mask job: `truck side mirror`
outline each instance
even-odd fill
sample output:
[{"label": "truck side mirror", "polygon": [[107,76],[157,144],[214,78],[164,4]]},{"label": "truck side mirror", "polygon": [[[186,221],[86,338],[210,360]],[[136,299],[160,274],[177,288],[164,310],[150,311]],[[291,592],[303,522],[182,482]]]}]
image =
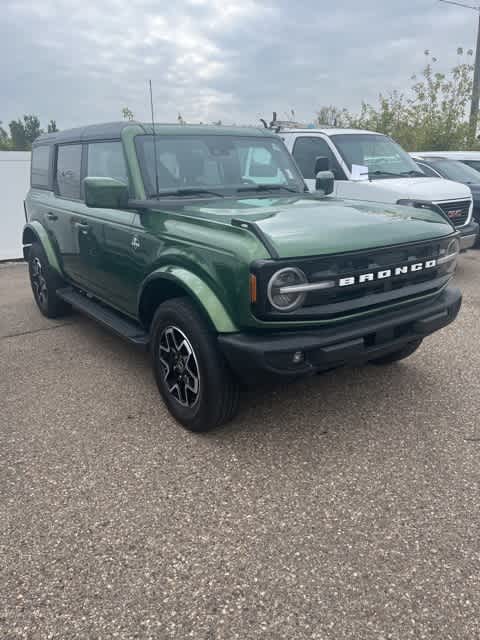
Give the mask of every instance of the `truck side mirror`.
[{"label": "truck side mirror", "polygon": [[319,156],[315,158],[314,173],[315,177],[319,172],[329,171],[330,169],[330,162],[328,157],[324,156]]},{"label": "truck side mirror", "polygon": [[334,174],[330,171],[320,171],[316,174],[315,185],[315,190],[323,192],[324,195],[330,195],[334,190]]},{"label": "truck side mirror", "polygon": [[128,207],[129,192],[127,185],[115,179],[107,177],[85,177],[84,182],[85,203],[88,207],[118,209],[123,209]]}]

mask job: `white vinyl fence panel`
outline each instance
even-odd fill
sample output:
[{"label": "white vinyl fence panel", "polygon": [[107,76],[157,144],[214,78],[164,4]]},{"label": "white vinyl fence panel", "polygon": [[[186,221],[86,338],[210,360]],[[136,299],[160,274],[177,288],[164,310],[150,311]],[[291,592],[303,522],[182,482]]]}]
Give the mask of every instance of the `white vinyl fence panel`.
[{"label": "white vinyl fence panel", "polygon": [[22,257],[22,230],[25,220],[23,202],[29,188],[30,172],[30,152],[0,151],[0,260],[18,259]]}]

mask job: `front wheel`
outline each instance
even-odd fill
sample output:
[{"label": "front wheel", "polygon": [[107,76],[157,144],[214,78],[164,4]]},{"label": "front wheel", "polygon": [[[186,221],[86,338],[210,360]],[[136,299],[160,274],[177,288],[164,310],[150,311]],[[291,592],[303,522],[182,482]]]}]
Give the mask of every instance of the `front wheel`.
[{"label": "front wheel", "polygon": [[195,432],[207,431],[228,421],[235,415],[238,406],[239,394],[239,386],[218,348],[216,337],[195,306],[186,298],[177,298],[159,305],[152,324],[151,352],[155,377],[160,392],[171,414],[186,428]]},{"label": "front wheel", "polygon": [[406,344],[405,346],[398,350],[381,357],[371,360],[370,362],[375,365],[385,365],[393,363],[404,359],[408,357],[414,353],[420,346],[422,342],[422,339],[418,339],[414,341]]}]

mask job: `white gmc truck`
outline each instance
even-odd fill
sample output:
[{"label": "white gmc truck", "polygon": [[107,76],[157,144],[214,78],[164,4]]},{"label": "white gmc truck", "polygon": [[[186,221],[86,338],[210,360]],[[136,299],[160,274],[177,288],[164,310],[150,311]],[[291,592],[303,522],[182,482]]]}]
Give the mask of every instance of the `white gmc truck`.
[{"label": "white gmc truck", "polygon": [[474,245],[478,234],[478,224],[472,221],[473,204],[470,189],[465,185],[449,180],[427,177],[408,154],[388,136],[371,131],[339,128],[305,129],[284,127],[276,130],[295,159],[310,190],[315,191],[317,173],[321,171],[332,171],[334,178],[334,196],[347,199],[407,205],[415,207],[441,209],[461,234],[461,247],[464,251]]}]

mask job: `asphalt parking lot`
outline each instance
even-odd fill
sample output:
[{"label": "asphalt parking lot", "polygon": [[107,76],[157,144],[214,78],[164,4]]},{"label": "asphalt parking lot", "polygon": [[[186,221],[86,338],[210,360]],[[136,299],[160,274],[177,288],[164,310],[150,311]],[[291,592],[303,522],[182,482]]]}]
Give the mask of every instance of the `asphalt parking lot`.
[{"label": "asphalt parking lot", "polygon": [[146,356],[78,314],[57,322],[44,319],[34,306],[24,265],[0,265],[0,639],[194,638],[198,640],[404,639],[467,640],[480,638],[480,285],[480,250],[462,255],[456,280],[464,292],[464,304],[458,322],[428,339],[412,358],[393,366],[338,370],[294,385],[244,392],[239,416],[225,428],[204,436],[189,434],[173,422],[159,398]]}]

